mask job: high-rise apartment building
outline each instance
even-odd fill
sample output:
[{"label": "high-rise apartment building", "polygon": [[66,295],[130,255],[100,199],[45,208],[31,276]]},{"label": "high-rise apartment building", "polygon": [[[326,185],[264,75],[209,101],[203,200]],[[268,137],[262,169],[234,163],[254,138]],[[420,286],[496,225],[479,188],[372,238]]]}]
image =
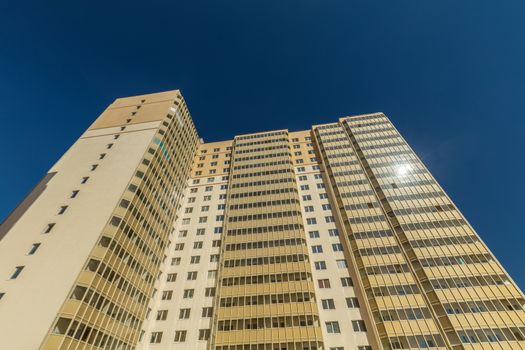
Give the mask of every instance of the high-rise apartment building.
[{"label": "high-rise apartment building", "polygon": [[235,136],[233,140],[209,143],[201,142],[179,90],[118,99],[105,110],[0,227],[0,346],[7,349],[204,350],[260,350],[525,349],[525,300],[523,294],[385,115],[380,113],[347,117],[303,131],[280,130]]}]

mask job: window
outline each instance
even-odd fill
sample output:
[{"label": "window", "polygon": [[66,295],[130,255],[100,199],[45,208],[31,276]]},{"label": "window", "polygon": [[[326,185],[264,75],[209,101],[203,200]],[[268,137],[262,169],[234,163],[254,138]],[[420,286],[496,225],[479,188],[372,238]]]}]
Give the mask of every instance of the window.
[{"label": "window", "polygon": [[207,204],[206,206],[202,206],[201,209],[202,212],[207,212],[209,211],[209,207]]},{"label": "window", "polygon": [[335,218],[332,216],[325,216],[325,222],[327,223],[331,223],[335,222]]},{"label": "window", "polygon": [[212,317],[213,315],[213,308],[211,307],[203,307],[201,316],[207,318]]},{"label": "window", "polygon": [[118,217],[114,216],[112,217],[110,222],[112,226],[118,227],[122,219]]},{"label": "window", "polygon": [[223,228],[221,227],[215,227],[214,230],[214,234],[219,234],[223,232]]},{"label": "window", "polygon": [[321,245],[315,245],[313,246],[312,247],[312,253],[322,253],[323,251],[323,249]]},{"label": "window", "polygon": [[314,212],[314,207],[312,206],[305,206],[304,209],[305,212]]},{"label": "window", "polygon": [[190,260],[190,264],[199,264],[200,262],[200,256],[191,256]]},{"label": "window", "polygon": [[365,346],[358,346],[358,350],[372,350],[372,347],[368,345],[363,345]]},{"label": "window", "polygon": [[175,336],[174,341],[177,342],[184,342],[186,340],[186,336],[187,332],[186,330],[180,330],[175,332]]},{"label": "window", "polygon": [[301,185],[300,188],[302,190],[309,190],[309,185]]},{"label": "window", "polygon": [[183,293],[183,298],[188,299],[189,299],[193,298],[194,294],[194,289],[185,289]]},{"label": "window", "polygon": [[319,278],[318,283],[319,288],[331,288],[329,279],[320,279]]},{"label": "window", "polygon": [[59,210],[58,211],[58,215],[61,215],[67,210],[68,206],[61,206]]},{"label": "window", "polygon": [[208,297],[214,297],[215,295],[215,287],[209,287],[205,289],[205,296]]},{"label": "window", "polygon": [[199,223],[206,223],[207,221],[207,217],[199,217]]},{"label": "window", "polygon": [[340,329],[339,324],[337,321],[330,321],[325,323],[326,325],[327,333],[340,333]]},{"label": "window", "polygon": [[212,191],[213,187],[214,186],[206,186],[205,188],[205,192],[209,192]]},{"label": "window", "polygon": [[341,243],[335,243],[337,244],[332,244],[332,248],[334,252],[341,252],[343,251],[343,247]]},{"label": "window", "polygon": [[205,229],[203,228],[199,228],[198,230],[197,228],[196,235],[198,236],[205,235]]},{"label": "window", "polygon": [[120,203],[119,204],[120,207],[124,208],[128,208],[128,207],[130,203],[131,202],[125,199],[122,199]]},{"label": "window", "polygon": [[192,272],[188,272],[187,276],[187,280],[196,280],[197,278],[197,271],[190,271]]},{"label": "window", "polygon": [[352,323],[353,330],[357,332],[366,332],[366,329],[365,324],[363,320],[353,320]]},{"label": "window", "polygon": [[333,299],[322,299],[322,305],[323,309],[335,309],[335,304]]},{"label": "window", "polygon": [[219,262],[219,254],[213,254],[211,255],[210,256],[210,262]]},{"label": "window", "polygon": [[198,340],[209,340],[210,336],[210,329],[200,329],[199,331]]},{"label": "window", "polygon": [[217,208],[219,210],[224,210],[225,208],[225,204],[219,204]]},{"label": "window", "polygon": [[316,261],[315,263],[314,261],[315,269],[318,270],[326,270],[326,262],[324,261]]},{"label": "window", "polygon": [[150,343],[161,343],[163,333],[161,332],[152,332],[151,335],[150,339]]},{"label": "window", "polygon": [[121,136],[117,134],[118,135],[114,135],[114,139],[117,139]]},{"label": "window", "polygon": [[172,266],[180,265],[181,261],[181,258],[179,257],[175,257],[177,258],[172,258],[171,263]]},{"label": "window", "polygon": [[348,287],[353,286],[353,282],[351,278],[352,277],[343,277],[342,279],[341,277],[341,282],[343,287]]},{"label": "window", "polygon": [[196,197],[189,197],[188,199],[188,203],[194,203],[196,199]]},{"label": "window", "polygon": [[303,195],[302,197],[303,201],[308,201],[312,200],[312,199],[311,195]]},{"label": "window", "polygon": [[99,156],[99,158],[100,160],[105,158],[106,154],[107,153],[101,153]]},{"label": "window", "polygon": [[329,232],[329,236],[336,237],[334,236],[339,236],[339,233],[337,229],[329,229],[328,232]]},{"label": "window", "polygon": [[188,232],[187,230],[183,230],[179,231],[178,237],[186,237]]},{"label": "window", "polygon": [[88,183],[87,182],[89,178],[90,177],[83,177],[81,181],[81,185],[82,184]]},{"label": "window", "polygon": [[309,231],[309,237],[312,238],[319,238],[320,236],[319,231]]},{"label": "window", "polygon": [[216,278],[217,274],[217,270],[209,270],[208,273],[208,279],[211,279]]},{"label": "window", "polygon": [[331,210],[331,208],[330,204],[322,204],[322,209],[325,210]]},{"label": "window", "polygon": [[55,223],[51,223],[47,224],[47,225],[43,233],[46,234],[50,232],[51,232],[51,231],[55,225]]},{"label": "window", "polygon": [[70,198],[74,198],[78,195],[79,191],[80,190],[73,190],[71,193]]},{"label": "window", "polygon": [[210,201],[211,199],[211,195],[208,195],[203,197],[203,201]]},{"label": "window", "polygon": [[20,274],[24,268],[24,266],[17,266],[11,276],[10,279],[16,279]]},{"label": "window", "polygon": [[224,215],[217,215],[216,217],[216,221],[224,221]]},{"label": "window", "polygon": [[185,214],[188,214],[193,212],[193,207],[189,207],[185,208]]},{"label": "window", "polygon": [[359,303],[357,298],[355,297],[347,297],[346,299],[346,303],[348,308],[357,308],[359,307]]},{"label": "window", "polygon": [[220,242],[222,241],[218,240],[213,240],[212,243],[212,247],[220,247]]},{"label": "window", "polygon": [[157,311],[156,320],[166,320],[168,312],[168,310],[159,310]]},{"label": "window", "polygon": [[319,195],[320,199],[327,199],[328,197],[326,193],[320,193]]},{"label": "window", "polygon": [[181,308],[179,312],[179,319],[188,319],[190,316],[191,309],[189,308]]},{"label": "window", "polygon": [[308,225],[312,225],[317,223],[316,218],[307,218],[307,223]]},{"label": "window", "polygon": [[163,300],[171,300],[173,293],[173,291],[169,290],[165,291],[163,291],[161,298]]},{"label": "window", "polygon": [[[167,276],[167,282],[175,282],[177,277],[177,273],[169,273]],[[179,260],[180,262],[180,257]]]},{"label": "window", "polygon": [[195,243],[194,241],[193,249],[202,249],[203,245],[203,242],[201,241],[196,241]]},{"label": "window", "polygon": [[33,255],[38,249],[40,245],[40,243],[33,243],[28,253],[28,255]]},{"label": "window", "polygon": [[347,268],[348,266],[348,264],[346,260],[342,259],[340,259],[336,260],[336,261],[338,268]]},{"label": "window", "polygon": [[108,144],[107,145],[107,149],[111,149],[113,145],[112,143]]},{"label": "window", "polygon": [[96,169],[98,166],[98,164],[95,164],[91,165],[91,171],[97,170]]},{"label": "window", "polygon": [[178,243],[176,244],[175,245],[174,250],[176,251],[180,251],[184,249],[184,243]]}]

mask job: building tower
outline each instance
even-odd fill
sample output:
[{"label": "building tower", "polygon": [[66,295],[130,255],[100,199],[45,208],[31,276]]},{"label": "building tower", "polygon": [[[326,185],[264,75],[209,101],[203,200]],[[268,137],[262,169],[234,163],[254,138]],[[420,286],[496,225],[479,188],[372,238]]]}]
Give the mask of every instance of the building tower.
[{"label": "building tower", "polygon": [[0,227],[0,274],[6,277],[0,284],[0,343],[13,349],[108,350],[262,350],[519,349],[525,349],[525,298],[514,282],[385,115],[380,113],[340,118],[337,122],[312,126],[310,130],[292,132],[280,130],[235,136],[232,140],[208,143],[200,141],[179,90],[118,99],[98,118]]},{"label": "building tower", "polygon": [[198,142],[197,133],[181,95],[177,90],[163,93],[116,99],[52,168],[40,183],[3,224],[1,230],[7,233],[0,242],[0,274],[7,277],[1,283],[0,344],[10,349],[77,349],[84,348],[129,349],[134,347],[139,338],[141,328],[170,236],[173,221],[184,190]]}]

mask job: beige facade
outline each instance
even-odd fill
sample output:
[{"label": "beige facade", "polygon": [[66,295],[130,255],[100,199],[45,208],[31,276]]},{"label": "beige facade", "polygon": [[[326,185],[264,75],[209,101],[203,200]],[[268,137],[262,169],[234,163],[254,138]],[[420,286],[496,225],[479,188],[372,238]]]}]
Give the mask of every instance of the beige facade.
[{"label": "beige facade", "polygon": [[176,91],[118,99],[107,108],[0,227],[0,317],[0,345],[12,349],[119,349],[308,350],[450,349],[525,349],[525,301],[522,293],[398,132],[382,113],[342,118],[331,124],[315,125],[309,130],[294,132],[280,130],[237,136],[229,141],[203,143],[199,138],[181,95]]}]

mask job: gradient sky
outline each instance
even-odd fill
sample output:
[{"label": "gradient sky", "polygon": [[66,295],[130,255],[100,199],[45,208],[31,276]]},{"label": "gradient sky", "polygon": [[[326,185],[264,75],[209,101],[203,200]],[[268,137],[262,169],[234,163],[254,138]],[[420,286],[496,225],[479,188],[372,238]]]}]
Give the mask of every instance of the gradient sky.
[{"label": "gradient sky", "polygon": [[387,114],[520,286],[525,287],[524,229],[525,165],[525,121],[523,115],[525,100],[525,1],[483,1],[479,0],[399,1],[348,0],[332,1],[245,1],[39,1],[4,1],[0,3],[0,180],[0,221],[13,209],[85,129],[114,98],[178,88],[182,90],[200,134],[207,142],[229,139],[235,134],[285,128],[292,130],[307,129],[311,124],[335,121],[340,116],[382,111]]}]

